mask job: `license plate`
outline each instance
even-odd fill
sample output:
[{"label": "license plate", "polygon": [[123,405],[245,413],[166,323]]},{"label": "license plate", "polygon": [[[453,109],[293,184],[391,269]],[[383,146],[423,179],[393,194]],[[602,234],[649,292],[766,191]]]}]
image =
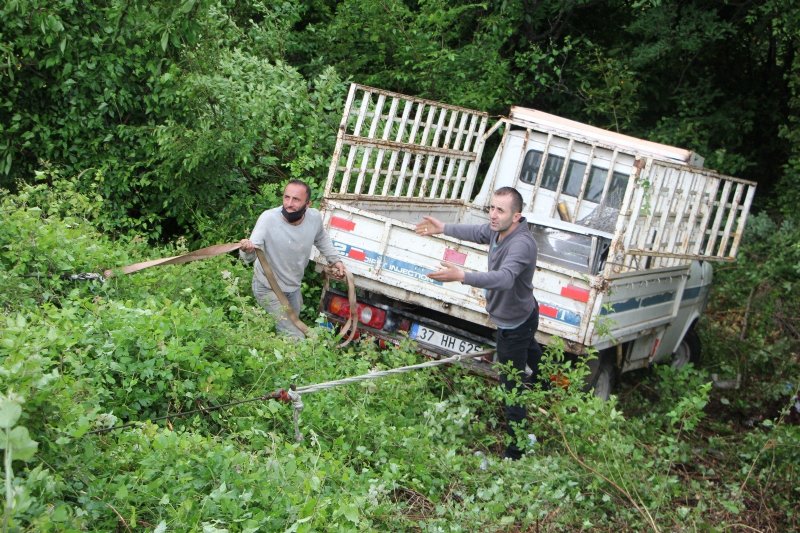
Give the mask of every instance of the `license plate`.
[{"label": "license plate", "polygon": [[439,347],[449,352],[461,354],[469,354],[483,351],[486,347],[468,340],[448,334],[421,324],[413,323],[409,333],[411,338],[423,343]]}]

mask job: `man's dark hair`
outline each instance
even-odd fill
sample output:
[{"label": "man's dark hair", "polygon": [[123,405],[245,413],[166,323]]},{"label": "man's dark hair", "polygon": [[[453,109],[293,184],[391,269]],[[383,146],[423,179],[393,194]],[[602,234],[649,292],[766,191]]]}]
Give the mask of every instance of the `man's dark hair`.
[{"label": "man's dark hair", "polygon": [[289,184],[290,185],[300,185],[304,187],[306,191],[307,195],[307,204],[311,199],[311,189],[309,185],[305,182],[301,180],[295,179],[291,179],[287,184],[287,188]]},{"label": "man's dark hair", "polygon": [[513,213],[521,213],[523,208],[523,200],[521,195],[517,189],[507,186],[497,189],[494,193],[495,196],[512,196],[512,206]]}]

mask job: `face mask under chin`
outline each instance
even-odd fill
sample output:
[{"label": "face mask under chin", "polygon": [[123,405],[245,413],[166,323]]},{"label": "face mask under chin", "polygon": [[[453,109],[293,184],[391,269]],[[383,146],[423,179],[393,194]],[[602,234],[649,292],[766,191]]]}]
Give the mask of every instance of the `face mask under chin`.
[{"label": "face mask under chin", "polygon": [[288,212],[285,207],[282,210],[282,215],[289,223],[293,223],[298,221],[302,218],[306,210],[305,205],[303,208],[295,212]]}]

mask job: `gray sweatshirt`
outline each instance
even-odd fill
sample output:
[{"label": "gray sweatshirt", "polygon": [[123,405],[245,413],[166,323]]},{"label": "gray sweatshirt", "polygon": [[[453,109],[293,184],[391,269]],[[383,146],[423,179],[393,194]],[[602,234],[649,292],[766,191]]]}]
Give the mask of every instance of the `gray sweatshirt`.
[{"label": "gray sweatshirt", "polygon": [[516,327],[525,321],[533,311],[535,304],[532,281],[536,266],[537,254],[537,245],[528,228],[526,219],[522,217],[516,229],[501,241],[497,241],[498,233],[491,230],[489,224],[478,225],[460,224],[446,224],[444,228],[445,235],[482,244],[489,244],[488,265],[488,272],[465,272],[464,284],[486,289],[486,309],[494,323],[499,327],[504,328]]},{"label": "gray sweatshirt", "polygon": [[[308,208],[301,223],[295,226],[287,222],[281,213],[281,206],[263,212],[259,217],[250,237],[255,246],[263,250],[268,261],[274,272],[282,290],[287,293],[299,290],[305,269],[311,257],[312,246],[316,247],[331,265],[341,259],[323,227],[321,214],[317,209]],[[260,263],[256,260],[254,271],[255,280],[270,289],[270,287]],[[240,257],[249,264],[257,258],[255,252],[247,253],[240,249]]]}]

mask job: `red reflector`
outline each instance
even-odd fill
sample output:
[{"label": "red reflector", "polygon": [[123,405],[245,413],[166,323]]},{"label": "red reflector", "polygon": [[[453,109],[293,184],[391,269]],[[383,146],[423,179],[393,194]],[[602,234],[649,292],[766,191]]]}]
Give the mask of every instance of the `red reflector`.
[{"label": "red reflector", "polygon": [[464,265],[467,257],[467,254],[459,252],[453,249],[446,248],[444,255],[444,260],[455,264]]},{"label": "red reflector", "polygon": [[355,228],[355,224],[353,221],[342,218],[341,217],[333,216],[330,221],[331,226],[340,229],[347,231],[351,231]]},{"label": "red reflector", "polygon": [[540,304],[539,308],[540,314],[549,317],[556,318],[557,316],[557,309],[553,307],[545,305]]},{"label": "red reflector", "polygon": [[588,302],[590,291],[587,289],[581,288],[573,285],[569,285],[561,288],[561,295],[584,303]]},{"label": "red reflector", "polygon": [[366,257],[365,252],[362,250],[351,248],[348,252],[348,257],[360,261],[364,261]]}]

